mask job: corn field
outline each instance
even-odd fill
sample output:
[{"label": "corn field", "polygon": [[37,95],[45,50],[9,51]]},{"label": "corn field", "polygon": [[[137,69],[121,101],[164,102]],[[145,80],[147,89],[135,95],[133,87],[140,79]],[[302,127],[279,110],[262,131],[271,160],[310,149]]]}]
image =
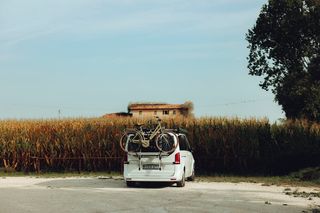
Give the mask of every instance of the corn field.
[{"label": "corn field", "polygon": [[[303,121],[287,121],[282,124],[270,124],[268,120],[248,119],[240,119],[210,118],[169,120],[162,121],[167,128],[183,127],[188,130],[188,137],[194,152],[194,156],[196,160],[196,169],[198,173],[207,174],[219,173],[242,174],[258,174],[262,175],[277,174],[283,174],[307,167],[320,165],[320,125]],[[0,121],[0,166],[9,171],[39,172],[48,171],[121,171],[124,155],[119,146],[119,140],[125,128],[131,127],[138,121],[130,118],[109,118],[107,119],[81,119],[59,120],[24,120],[20,121],[14,120]]]}]

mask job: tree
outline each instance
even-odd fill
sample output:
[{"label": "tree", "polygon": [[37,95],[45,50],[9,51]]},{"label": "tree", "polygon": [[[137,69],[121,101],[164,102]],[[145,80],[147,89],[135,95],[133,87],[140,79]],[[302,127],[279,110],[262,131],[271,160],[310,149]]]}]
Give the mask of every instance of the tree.
[{"label": "tree", "polygon": [[249,75],[260,76],[264,78],[260,83],[261,87],[266,90],[270,89],[275,95],[275,100],[281,105],[283,110],[286,114],[287,118],[303,118],[315,121],[320,121],[320,0],[270,0],[263,6],[255,25],[247,32],[246,39],[249,43],[250,52],[248,58]]},{"label": "tree", "polygon": [[193,114],[194,106],[194,105],[192,101],[187,101],[183,104],[181,105],[189,110],[187,110],[187,114],[185,114],[185,116],[190,117],[194,117],[194,112]]}]

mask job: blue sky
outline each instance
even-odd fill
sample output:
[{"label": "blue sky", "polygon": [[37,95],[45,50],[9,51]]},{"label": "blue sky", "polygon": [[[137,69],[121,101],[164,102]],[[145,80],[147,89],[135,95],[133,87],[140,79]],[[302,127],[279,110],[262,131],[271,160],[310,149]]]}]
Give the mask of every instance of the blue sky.
[{"label": "blue sky", "polygon": [[0,0],[0,118],[57,118],[59,108],[63,117],[85,117],[100,116],[106,113],[125,111],[129,102],[146,101],[182,103],[189,99],[195,103],[195,116],[266,117],[273,121],[284,116],[280,107],[274,102],[272,94],[261,89],[258,85],[261,78],[249,76],[246,59],[248,52],[245,34],[253,25],[265,0],[90,0],[30,0],[26,1],[16,0]]}]

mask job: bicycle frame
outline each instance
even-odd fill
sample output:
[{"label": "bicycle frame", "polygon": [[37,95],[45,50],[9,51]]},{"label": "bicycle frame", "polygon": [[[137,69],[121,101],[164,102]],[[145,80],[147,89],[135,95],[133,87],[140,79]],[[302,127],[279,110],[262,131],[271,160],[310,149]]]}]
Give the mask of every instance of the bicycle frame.
[{"label": "bicycle frame", "polygon": [[162,132],[161,129],[162,131],[162,127],[160,121],[157,126],[153,131],[150,136],[149,140],[151,140],[160,132]]},{"label": "bicycle frame", "polygon": [[[176,145],[171,143],[169,137],[168,139],[168,134],[172,133],[174,131],[165,129],[166,128],[161,126],[161,121],[158,117],[158,123],[156,127],[152,130],[148,129],[144,129],[142,125],[138,125],[133,129],[129,129],[125,130],[124,135],[121,137],[120,142],[120,147],[121,147],[123,151],[128,152],[128,147],[126,147],[129,143],[136,144],[135,149],[133,146],[131,149],[135,150],[130,152],[137,152],[141,148],[140,145],[144,148],[148,148],[150,145],[150,141],[154,140],[155,144],[154,148],[156,148],[162,152],[170,152],[174,150],[176,146]],[[153,149],[153,144],[152,147]]]},{"label": "bicycle frame", "polygon": [[[132,140],[133,143],[137,143],[142,145],[142,146],[146,148],[149,147],[150,143],[150,141],[154,138],[161,132],[162,132],[163,126],[162,128],[160,120],[158,120],[158,124],[154,130],[152,131],[150,136],[149,139],[145,139],[145,137],[147,134],[142,130],[142,126],[140,126],[140,129],[138,129],[136,134]],[[139,133],[142,137],[142,140],[135,140],[135,138]]]}]

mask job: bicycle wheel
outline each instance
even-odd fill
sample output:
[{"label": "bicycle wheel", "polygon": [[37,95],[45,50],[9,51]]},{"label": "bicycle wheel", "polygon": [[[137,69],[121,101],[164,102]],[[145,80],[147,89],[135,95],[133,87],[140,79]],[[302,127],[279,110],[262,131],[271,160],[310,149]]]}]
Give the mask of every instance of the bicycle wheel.
[{"label": "bicycle wheel", "polygon": [[141,142],[143,138],[141,134],[142,133],[140,133],[136,131],[131,131],[129,132],[125,132],[123,136],[121,137],[120,142],[120,146],[123,151],[128,152],[135,152],[139,151],[139,150],[141,146]]},{"label": "bicycle wheel", "polygon": [[169,153],[174,151],[176,147],[175,140],[174,142],[174,137],[167,133],[162,133],[158,135],[156,139],[156,145],[159,151],[165,152]]}]

